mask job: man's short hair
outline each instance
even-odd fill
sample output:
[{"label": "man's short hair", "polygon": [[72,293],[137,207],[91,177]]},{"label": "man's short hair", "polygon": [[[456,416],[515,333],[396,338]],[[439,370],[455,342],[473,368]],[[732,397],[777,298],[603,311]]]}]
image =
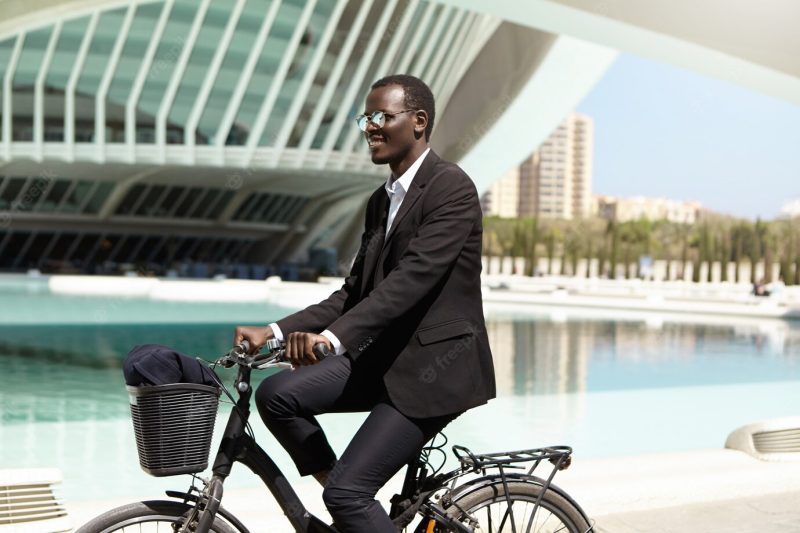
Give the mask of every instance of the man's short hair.
[{"label": "man's short hair", "polygon": [[411,75],[400,74],[387,76],[378,80],[372,84],[371,89],[392,85],[397,85],[403,88],[404,92],[404,104],[408,109],[419,110],[424,110],[428,116],[428,122],[425,132],[425,139],[429,140],[431,132],[433,128],[435,115],[435,103],[433,94],[430,88],[420,79]]}]

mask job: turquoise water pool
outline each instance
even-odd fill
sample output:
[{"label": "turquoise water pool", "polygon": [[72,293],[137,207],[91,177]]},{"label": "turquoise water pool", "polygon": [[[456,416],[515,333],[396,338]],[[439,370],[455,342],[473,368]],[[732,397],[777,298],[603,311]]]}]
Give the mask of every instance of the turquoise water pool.
[{"label": "turquoise water pool", "polygon": [[[783,321],[739,322],[698,319],[690,323],[664,317],[618,320],[603,316],[582,315],[580,311],[554,314],[546,309],[513,310],[493,306],[487,310],[487,322],[497,370],[499,398],[457,419],[447,430],[450,440],[484,451],[563,443],[574,445],[578,458],[721,447],[730,431],[748,422],[799,414],[800,405],[800,327]],[[157,487],[182,487],[186,482],[149,478],[138,467],[121,368],[124,355],[135,343],[160,342],[209,359],[227,350],[235,323],[264,323],[282,316],[291,309],[259,304],[233,304],[157,302],[145,299],[64,297],[33,289],[1,292],[0,329],[0,468],[59,466],[64,473],[63,495],[72,500],[156,493]],[[355,414],[322,417],[334,447],[341,450],[365,415]],[[294,475],[291,465],[255,417],[252,422],[260,443],[274,452],[279,465]],[[255,486],[258,480],[236,471],[231,483],[236,486]]]}]

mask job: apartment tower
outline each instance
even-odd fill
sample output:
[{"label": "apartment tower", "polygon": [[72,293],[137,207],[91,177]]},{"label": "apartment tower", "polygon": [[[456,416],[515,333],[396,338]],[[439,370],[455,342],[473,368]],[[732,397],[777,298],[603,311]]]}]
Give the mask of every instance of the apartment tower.
[{"label": "apartment tower", "polygon": [[[570,219],[590,216],[592,197],[591,191],[593,139],[593,122],[590,117],[573,112],[559,126],[528,158],[492,186],[484,198],[485,214],[506,217],[514,216],[559,219]],[[517,189],[516,212],[508,205],[514,196],[511,189]]]}]

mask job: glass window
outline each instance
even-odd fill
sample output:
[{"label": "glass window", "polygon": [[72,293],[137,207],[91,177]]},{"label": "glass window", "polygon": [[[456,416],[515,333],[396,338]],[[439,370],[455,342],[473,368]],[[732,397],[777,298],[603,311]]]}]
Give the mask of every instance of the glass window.
[{"label": "glass window", "polygon": [[216,219],[226,207],[234,195],[234,192],[230,190],[226,190],[222,191],[216,188],[216,199],[211,205],[206,213],[204,213],[204,218],[211,220]]},{"label": "glass window", "polygon": [[[93,141],[94,123],[94,102],[101,80],[108,65],[109,58],[117,39],[126,11],[125,7],[101,13],[92,40],[77,86],[77,91],[82,98],[76,98],[76,142],[89,142]],[[82,114],[80,110],[85,110]]]},{"label": "glass window", "polygon": [[224,113],[232,97],[257,36],[264,18],[270,7],[270,0],[249,0],[244,6],[228,48],[198,124],[196,139],[197,144],[215,144],[215,137]]},{"label": "glass window", "polygon": [[18,264],[24,267],[38,267],[43,263],[44,257],[44,252],[48,249],[51,242],[55,237],[55,233],[45,232],[36,234],[32,241],[30,242],[24,256],[20,258]]},{"label": "glass window", "polygon": [[100,241],[92,261],[96,264],[102,263],[110,259],[110,255],[116,248],[122,237],[121,235],[104,235],[100,237]]},{"label": "glass window", "polygon": [[145,191],[146,186],[142,184],[136,184],[131,187],[117,207],[115,213],[117,215],[127,215],[132,214],[133,209],[137,206],[138,201],[140,197]]},{"label": "glass window", "polygon": [[108,258],[118,263],[126,263],[130,261],[135,251],[139,246],[144,237],[137,235],[128,235],[123,237],[118,245],[116,252]]},{"label": "glass window", "polygon": [[413,52],[411,60],[406,70],[408,72],[417,72],[421,70],[419,63],[422,58],[420,57],[427,47],[427,41],[432,35],[437,23],[443,12],[446,6],[436,5],[431,16],[429,18],[422,34],[423,38],[419,41],[415,51]]},{"label": "glass window", "polygon": [[97,214],[100,210],[114,187],[114,184],[110,182],[100,182],[95,188],[93,194],[89,199],[83,211],[84,214]]},{"label": "glass window", "polygon": [[290,212],[287,216],[287,222],[292,223],[295,219],[310,201],[308,198],[300,198],[293,207]]},{"label": "glass window", "polygon": [[163,3],[150,3],[137,6],[126,40],[121,53],[107,97],[106,106],[106,125],[113,131],[113,135],[106,140],[120,142],[124,141],[125,106],[135,79],[139,72],[142,62],[163,7]]},{"label": "glass window", "polygon": [[263,212],[260,217],[260,221],[272,223],[285,223],[285,214],[287,213],[295,199],[293,196],[287,196],[279,195],[280,199],[271,206],[270,209]]},{"label": "glass window", "polygon": [[245,200],[238,208],[234,214],[233,217],[234,220],[244,220],[243,215],[253,208],[256,202],[257,194],[250,194]]},{"label": "glass window", "polygon": [[[0,82],[5,78],[5,72],[15,45],[16,43],[16,37],[13,37],[0,41]],[[1,123],[2,117],[5,112],[3,108],[3,83],[0,83],[0,125]],[[2,140],[2,128],[0,128],[0,140]]]},{"label": "glass window", "polygon": [[167,217],[173,210],[176,206],[176,202],[180,199],[182,194],[186,191],[186,188],[181,186],[175,186],[170,188],[163,200],[153,213],[154,216],[161,217]]},{"label": "glass window", "polygon": [[[274,77],[302,11],[303,3],[298,0],[283,1],[270,31],[238,110],[234,122],[226,138],[226,144],[245,144],[261,105],[269,91]],[[276,103],[275,110],[279,109],[282,104]]]},{"label": "glass window", "polygon": [[0,254],[0,267],[8,269],[14,266],[17,257],[30,236],[30,234],[26,232],[12,232],[6,243],[5,247],[2,254]]},{"label": "glass window", "polygon": [[[208,68],[211,62],[224,32],[225,25],[234,5],[234,0],[216,0],[210,4],[195,42],[169,113],[168,121],[176,128],[182,130],[185,126],[198,94],[208,72]],[[183,142],[183,136],[176,136],[169,141]]]},{"label": "glass window", "polygon": [[86,198],[89,193],[93,192],[94,183],[88,180],[79,180],[73,189],[69,192],[65,201],[59,209],[59,212],[66,213],[73,213],[77,212],[82,203]]},{"label": "glass window", "polygon": [[173,259],[178,261],[182,261],[187,259],[189,254],[192,250],[198,239],[190,237],[184,239],[178,246],[173,255]]},{"label": "glass window", "polygon": [[[336,84],[334,94],[324,114],[318,130],[312,142],[312,148],[317,149],[321,148],[333,121],[343,105],[350,107],[350,102],[344,102],[344,98],[368,44],[372,37],[373,29],[378,23],[386,7],[381,3],[373,5],[361,30],[360,34],[353,47],[342,74]],[[363,100],[364,96],[358,95],[357,100]],[[379,48],[376,55],[381,56]],[[350,121],[348,116],[348,126]]]},{"label": "glass window", "polygon": [[136,209],[135,215],[152,215],[160,202],[162,196],[166,190],[166,186],[162,185],[151,185],[145,196]]},{"label": "glass window", "polygon": [[258,195],[258,197],[252,208],[249,212],[243,214],[244,219],[250,221],[263,221],[266,213],[274,210],[282,200],[283,196],[263,193]]},{"label": "glass window", "polygon": [[199,200],[200,196],[203,191],[201,188],[193,187],[189,191],[185,196],[175,212],[175,217],[182,218],[186,217],[189,212],[194,206],[197,200]]},{"label": "glass window", "polygon": [[[288,110],[294,100],[309,63],[321,44],[321,36],[327,28],[335,3],[331,1],[318,4],[301,41],[290,68],[285,82],[281,89],[275,109],[271,115],[259,144],[263,146],[273,145],[284,124]],[[329,43],[305,101],[300,109],[287,142],[287,146],[294,146],[298,145],[334,66],[361,3],[350,2],[345,8]]]},{"label": "glass window", "polygon": [[298,198],[294,197],[288,197],[284,203],[276,211],[272,216],[273,221],[277,223],[287,223],[289,219],[288,215],[289,215],[294,205],[296,205]]},{"label": "glass window", "polygon": [[[177,0],[171,11],[160,42],[157,48],[137,105],[137,138],[138,142],[150,143],[155,142],[154,127],[155,119],[173,72],[176,63],[180,57],[197,10],[199,3],[194,0]],[[169,130],[173,128],[168,124]]]},{"label": "glass window", "polygon": [[47,194],[45,198],[39,205],[39,211],[44,212],[53,212],[62,200],[67,191],[70,187],[72,183],[70,180],[56,180]]},{"label": "glass window", "polygon": [[[342,126],[334,146],[337,151],[344,149],[344,143],[351,131],[355,131],[356,127],[352,118],[363,112],[364,100],[369,91],[371,85],[377,79],[371,79],[378,71],[379,66],[386,59],[384,51],[388,50],[392,40],[398,37],[397,33],[400,24],[409,7],[409,3],[399,3],[391,17],[386,30],[383,33],[375,54],[368,68],[353,102],[341,102],[345,105],[351,105],[346,118]],[[420,21],[427,6],[427,3],[420,3],[416,7],[409,24],[402,38],[406,45],[410,45],[409,41]],[[398,47],[394,58],[390,58],[388,72],[394,72],[393,66],[399,61],[399,55],[405,48],[402,44]]]},{"label": "glass window", "polygon": [[49,42],[52,26],[26,34],[25,36],[22,50],[13,79],[13,85],[14,100],[12,105],[13,113],[13,123],[12,130],[13,140],[22,141],[33,141],[33,133],[34,98],[33,100],[34,85]]},{"label": "glass window", "polygon": [[26,181],[26,178],[16,177],[11,178],[6,178],[8,182],[0,195],[0,210],[12,210],[17,208],[15,203]]},{"label": "glass window", "polygon": [[46,79],[46,83],[49,89],[56,89],[62,92],[65,90],[73,69],[77,55],[87,29],[89,17],[83,17],[81,18],[67,21],[63,24],[56,49],[54,53],[53,60],[48,71]]},{"label": "glass window", "polygon": [[132,257],[128,260],[132,262],[142,263],[146,261],[151,252],[160,242],[163,237],[157,236],[146,236],[143,244],[137,247]]},{"label": "glass window", "polygon": [[147,258],[148,262],[156,264],[163,265],[166,259],[171,246],[174,241],[174,237],[167,237],[165,236],[160,238],[157,244],[153,249],[148,251]]},{"label": "glass window", "polygon": [[202,196],[195,207],[189,214],[189,218],[202,218],[214,200],[219,190],[217,189],[205,189]]},{"label": "glass window", "polygon": [[62,233],[50,251],[48,255],[49,260],[54,262],[57,261],[61,261],[65,256],[75,238],[77,238],[77,234],[73,233]]},{"label": "glass window", "polygon": [[67,21],[63,24],[57,45],[47,75],[45,82],[47,89],[45,96],[45,111],[51,113],[45,117],[45,125],[44,140],[51,142],[64,141],[64,120],[65,90],[87,28],[89,17],[82,17],[78,19]]},{"label": "glass window", "polygon": [[31,177],[26,179],[21,191],[17,197],[16,204],[14,207],[16,211],[30,211],[32,206],[39,198],[41,194],[43,185],[39,182],[37,178]]}]

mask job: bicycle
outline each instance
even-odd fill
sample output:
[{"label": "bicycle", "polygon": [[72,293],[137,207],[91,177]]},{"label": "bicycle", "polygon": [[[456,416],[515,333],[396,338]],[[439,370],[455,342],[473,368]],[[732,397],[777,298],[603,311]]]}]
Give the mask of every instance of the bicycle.
[{"label": "bicycle", "polygon": [[[211,364],[239,368],[234,384],[239,397],[236,401],[222,383],[217,383],[234,404],[215,458],[210,480],[196,475],[207,468],[211,436],[217,405],[197,394],[219,398],[221,390],[203,385],[184,384],[130,387],[132,410],[141,466],[148,473],[158,476],[192,473],[192,485],[188,491],[166,491],[169,500],[142,501],[113,509],[95,518],[80,528],[76,533],[106,533],[132,531],[168,531],[186,533],[250,533],[243,523],[221,505],[224,482],[236,462],[242,463],[261,479],[277,501],[297,533],[329,533],[338,531],[308,512],[274,461],[255,441],[249,426],[252,370],[285,366],[283,343],[271,339],[260,353],[251,355],[245,342]],[[564,491],[552,483],[555,474],[571,465],[572,449],[566,445],[498,453],[475,454],[465,447],[456,445],[451,448],[460,465],[453,470],[439,473],[444,463],[432,470],[431,455],[436,450],[444,454],[445,443],[427,445],[408,465],[401,491],[391,499],[390,515],[400,531],[406,529],[418,515],[422,517],[413,533],[555,532],[588,533],[593,531],[593,526],[581,507]],[[189,437],[181,444],[164,435],[181,416],[189,429],[182,426],[171,434]],[[545,460],[551,463],[549,475],[540,478],[533,474]],[[324,343],[313,347],[319,359],[327,355]],[[460,479],[475,475],[479,476],[459,484]],[[157,399],[146,403],[148,397]]]}]

